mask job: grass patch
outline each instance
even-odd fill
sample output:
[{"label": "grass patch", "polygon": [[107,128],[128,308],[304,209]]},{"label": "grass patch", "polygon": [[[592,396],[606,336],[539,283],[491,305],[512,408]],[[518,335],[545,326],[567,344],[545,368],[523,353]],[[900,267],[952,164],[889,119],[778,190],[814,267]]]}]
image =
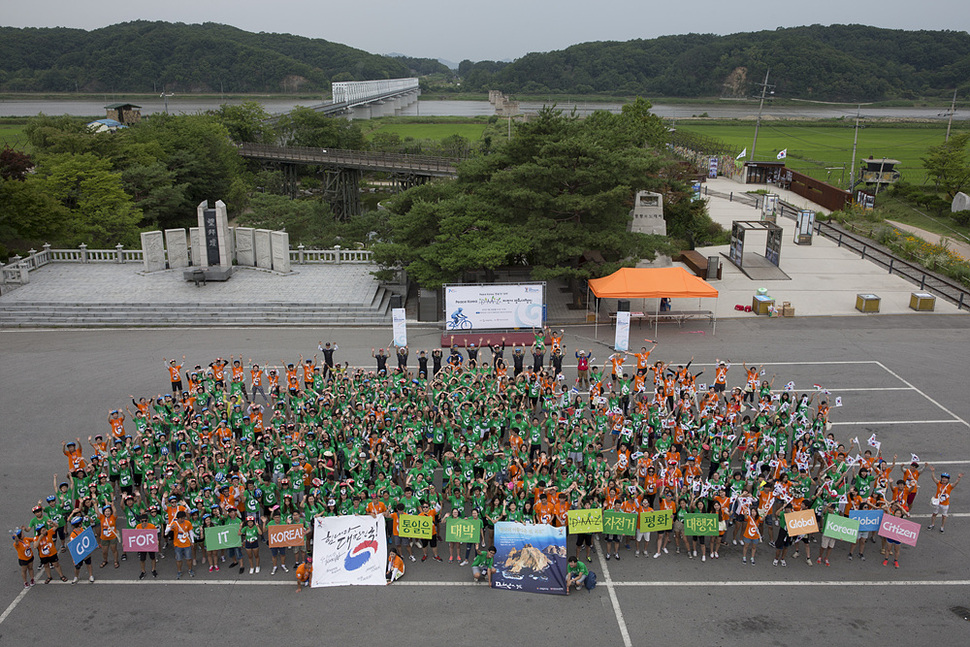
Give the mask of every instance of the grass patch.
[{"label": "grass patch", "polygon": [[0,120],[0,148],[7,146],[20,150],[27,150],[28,146],[27,137],[23,130],[28,122],[28,118],[4,118]]},{"label": "grass patch", "polygon": [[438,118],[428,118],[434,121],[423,121],[419,122],[411,120],[407,122],[372,120],[374,128],[365,128],[365,135],[369,138],[380,132],[397,134],[402,140],[409,138],[417,140],[442,140],[453,135],[459,135],[472,142],[480,140],[488,124],[483,121],[469,122],[467,119],[463,121],[454,121],[450,120],[442,123]]},{"label": "grass patch", "polygon": [[[792,169],[837,186],[847,187],[850,175],[849,167],[854,135],[854,119],[814,122],[788,121],[763,121],[759,132],[757,154],[759,160],[773,160],[778,151],[787,148],[788,154],[786,165]],[[924,184],[926,176],[921,159],[928,147],[943,143],[946,126],[935,124],[870,124],[860,127],[857,154],[857,161],[871,156],[894,158],[901,162],[896,168],[905,180],[913,184]],[[750,156],[755,126],[754,121],[735,122],[723,121],[704,123],[680,120],[676,125],[678,129],[717,139],[740,150],[747,148]],[[955,124],[956,133],[962,129]]]}]

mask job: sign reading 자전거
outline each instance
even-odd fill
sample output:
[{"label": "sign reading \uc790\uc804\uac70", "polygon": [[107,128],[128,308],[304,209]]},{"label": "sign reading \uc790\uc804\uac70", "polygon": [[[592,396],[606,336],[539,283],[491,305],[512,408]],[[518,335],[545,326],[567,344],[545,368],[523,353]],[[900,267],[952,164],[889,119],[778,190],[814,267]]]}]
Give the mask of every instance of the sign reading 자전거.
[{"label": "sign reading \uc790\uc804\uac70", "polygon": [[567,511],[567,523],[570,534],[588,534],[592,533],[603,532],[603,510],[600,508],[592,509],[580,509]]},{"label": "sign reading \uc790\uc804\uac70", "polygon": [[406,537],[422,539],[430,539],[434,533],[434,522],[431,516],[425,515],[412,515],[404,514],[400,516],[398,524],[398,535],[401,537]]},{"label": "sign reading \uc790\uc804\uac70", "polygon": [[449,542],[478,543],[482,539],[481,535],[482,523],[481,519],[463,518],[459,518],[449,517],[446,521],[446,533],[445,541]]},{"label": "sign reading \uc790\uc804\uac70", "polygon": [[303,546],[305,539],[305,527],[301,524],[282,524],[280,525],[271,525],[267,526],[268,542],[271,548]]},{"label": "sign reading \uc790\uc804\uac70", "polygon": [[640,532],[668,531],[672,529],[673,521],[673,515],[672,510],[657,510],[655,511],[645,511],[640,513],[639,522],[640,520]]},{"label": "sign reading \uc790\uc804\uac70", "polygon": [[636,535],[637,519],[636,513],[627,513],[611,510],[605,510],[603,514],[603,532],[610,534],[632,536]]}]

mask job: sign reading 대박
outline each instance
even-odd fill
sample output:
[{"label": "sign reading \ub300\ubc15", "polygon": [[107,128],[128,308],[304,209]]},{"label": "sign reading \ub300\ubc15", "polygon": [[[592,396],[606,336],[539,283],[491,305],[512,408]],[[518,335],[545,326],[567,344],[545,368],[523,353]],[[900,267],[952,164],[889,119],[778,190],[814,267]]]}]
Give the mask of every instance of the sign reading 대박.
[{"label": "sign reading \ub300\ubc15", "polygon": [[450,542],[477,543],[481,541],[482,519],[460,518],[449,517],[446,521],[446,531],[445,541]]}]

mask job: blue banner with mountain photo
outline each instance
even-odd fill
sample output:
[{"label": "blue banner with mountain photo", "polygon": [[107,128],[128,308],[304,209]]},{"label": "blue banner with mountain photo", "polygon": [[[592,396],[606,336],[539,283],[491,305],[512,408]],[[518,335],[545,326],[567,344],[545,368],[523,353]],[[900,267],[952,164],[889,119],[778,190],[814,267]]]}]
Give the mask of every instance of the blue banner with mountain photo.
[{"label": "blue banner with mountain photo", "polygon": [[510,522],[497,522],[495,526],[494,543],[497,551],[494,561],[495,573],[492,580],[492,588],[538,593],[566,595],[565,578],[567,571],[566,529],[544,524],[525,524]]}]

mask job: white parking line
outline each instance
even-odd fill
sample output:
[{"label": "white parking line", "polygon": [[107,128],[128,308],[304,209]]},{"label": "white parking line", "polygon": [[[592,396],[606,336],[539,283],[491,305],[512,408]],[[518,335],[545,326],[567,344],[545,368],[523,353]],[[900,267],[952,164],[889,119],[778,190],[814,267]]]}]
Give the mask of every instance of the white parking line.
[{"label": "white parking line", "polygon": [[880,421],[838,421],[832,422],[832,426],[882,425],[906,425],[929,424],[937,424],[954,423],[967,424],[962,419],[954,418],[955,419],[933,420],[902,420]]},{"label": "white parking line", "polygon": [[599,564],[604,576],[604,580],[615,614],[618,624],[620,633],[625,647],[632,647],[632,641],[617,597],[614,588],[614,583],[610,575],[609,569],[607,564],[603,557],[603,551],[598,537],[594,537],[594,542],[596,546],[596,552]]},{"label": "white parking line", "polygon": [[916,391],[925,398],[948,414],[955,418],[965,426],[970,427],[970,423],[961,418],[911,383],[903,378],[880,362],[876,361],[875,363],[902,382]]},{"label": "white parking line", "polygon": [[880,580],[876,581],[828,580],[811,581],[801,580],[794,581],[776,580],[754,580],[746,581],[732,580],[730,581],[652,581],[630,582],[614,582],[612,586],[619,587],[763,587],[769,586],[782,587],[799,587],[818,586],[822,587],[849,586],[965,586],[970,585],[970,580]]},{"label": "white parking line", "polygon": [[2,624],[27,594],[30,590],[30,588],[24,588],[8,606],[0,617],[0,624]]}]

